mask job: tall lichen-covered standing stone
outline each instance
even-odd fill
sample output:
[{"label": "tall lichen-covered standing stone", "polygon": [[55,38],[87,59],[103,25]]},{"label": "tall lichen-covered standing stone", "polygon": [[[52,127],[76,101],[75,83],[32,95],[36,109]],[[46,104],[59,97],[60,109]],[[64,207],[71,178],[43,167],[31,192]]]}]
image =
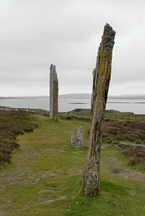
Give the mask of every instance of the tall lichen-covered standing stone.
[{"label": "tall lichen-covered standing stone", "polygon": [[50,70],[50,117],[51,119],[55,119],[57,118],[58,108],[58,80],[56,70],[56,66],[52,64],[51,63]]},{"label": "tall lichen-covered standing stone", "polygon": [[111,26],[107,23],[104,28],[104,31],[101,43],[99,49],[97,59],[96,69],[94,70],[93,81],[92,105],[92,120],[90,134],[90,145],[89,156],[84,170],[83,181],[83,194],[89,196],[96,196],[98,193],[100,189],[100,155],[102,140],[102,123],[106,106],[106,104],[108,93],[109,84],[111,75],[112,55],[113,48],[114,44],[115,33]]},{"label": "tall lichen-covered standing stone", "polygon": [[93,79],[92,95],[91,98],[91,115],[93,113],[93,109],[94,99],[96,95],[95,89],[96,85],[95,87],[96,83],[96,69],[95,67],[92,73]]}]

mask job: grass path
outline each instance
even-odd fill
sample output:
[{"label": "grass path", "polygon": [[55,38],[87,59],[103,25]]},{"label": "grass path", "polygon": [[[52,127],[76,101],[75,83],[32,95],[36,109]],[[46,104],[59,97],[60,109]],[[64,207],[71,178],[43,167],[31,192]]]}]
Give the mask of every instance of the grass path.
[{"label": "grass path", "polygon": [[132,170],[127,166],[127,160],[114,147],[107,145],[103,145],[102,160],[102,190],[100,196],[96,199],[88,199],[79,195],[80,185],[83,165],[86,158],[87,148],[84,148],[79,150],[73,149],[69,144],[71,130],[78,125],[83,125],[86,136],[86,145],[87,143],[87,133],[88,123],[75,120],[63,120],[56,122],[49,120],[45,117],[40,116],[36,116],[39,126],[33,133],[28,133],[18,137],[18,141],[21,147],[21,148],[14,153],[12,163],[0,170],[0,216],[56,216],[60,216],[64,215],[71,216],[90,216],[94,215],[105,216],[145,216],[145,178],[144,174],[138,171]]}]

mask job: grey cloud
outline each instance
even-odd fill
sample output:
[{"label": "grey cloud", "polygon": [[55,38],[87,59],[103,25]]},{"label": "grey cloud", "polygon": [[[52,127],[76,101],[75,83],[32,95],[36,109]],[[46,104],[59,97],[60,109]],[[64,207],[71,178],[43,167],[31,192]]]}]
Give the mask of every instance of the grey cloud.
[{"label": "grey cloud", "polygon": [[[123,85],[132,88],[130,84],[135,82],[140,83],[145,80],[144,69],[145,71],[144,59],[145,53],[144,49],[145,43],[144,39],[145,33],[143,26],[145,26],[145,4],[143,0],[137,1],[125,0],[98,0],[100,1],[92,0],[76,0],[72,1],[68,0],[52,0],[28,0],[23,1],[21,0],[5,0],[0,3],[0,22],[1,26],[0,31],[0,56],[1,60],[0,65],[0,86],[7,86],[7,82],[11,87],[16,86],[12,89],[20,89],[20,82],[25,90],[25,85],[32,83],[33,90],[30,88],[28,94],[30,95],[34,93],[38,94],[42,91],[48,88],[48,80],[49,66],[51,63],[56,64],[60,80],[60,91],[64,93],[76,91],[91,91],[92,77],[91,72],[96,63],[97,50],[101,39],[104,23],[108,22],[113,26],[117,33],[113,57],[113,68],[111,86],[111,90],[112,94],[118,91],[118,86]],[[7,94],[11,94],[11,90],[7,90]],[[121,90],[123,93],[123,89],[119,87]],[[136,88],[139,88],[137,83]],[[39,84],[39,91],[37,87]]]}]

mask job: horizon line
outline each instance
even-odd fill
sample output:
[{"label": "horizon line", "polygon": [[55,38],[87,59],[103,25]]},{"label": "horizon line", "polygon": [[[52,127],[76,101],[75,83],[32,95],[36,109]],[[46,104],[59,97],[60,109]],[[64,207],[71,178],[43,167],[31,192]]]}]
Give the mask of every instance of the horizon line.
[{"label": "horizon line", "polygon": [[[26,97],[28,98],[31,97],[29,98],[34,97],[49,97],[49,95],[26,95],[24,96],[0,96],[0,98],[26,98]],[[145,94],[113,94],[115,95],[111,94],[113,95],[108,95],[108,97],[120,97],[125,96],[123,97],[132,96],[145,96]],[[90,95],[93,93],[67,93],[63,94],[59,94],[59,96],[72,95]]]}]

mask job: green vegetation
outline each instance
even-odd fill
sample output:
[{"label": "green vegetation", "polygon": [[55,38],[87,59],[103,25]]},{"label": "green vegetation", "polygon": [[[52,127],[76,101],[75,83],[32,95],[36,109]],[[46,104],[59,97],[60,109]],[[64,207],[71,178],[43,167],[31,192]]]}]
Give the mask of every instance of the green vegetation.
[{"label": "green vegetation", "polygon": [[[111,110],[105,112],[105,119],[103,127],[103,142],[106,143],[113,143],[121,141],[128,141],[133,142],[139,144],[145,144],[145,115],[136,115],[132,113],[125,113],[117,111]],[[90,114],[90,110],[86,109],[77,109],[70,112],[61,114],[60,116],[65,119],[72,120],[76,119],[77,120],[85,121],[89,122],[91,118]]]},{"label": "green vegetation", "polygon": [[[6,164],[4,168],[0,170],[0,215],[7,216],[49,216],[90,216],[94,215],[105,216],[141,216],[145,215],[145,176],[144,171],[140,171],[139,167],[135,166],[134,168],[128,165],[129,159],[120,152],[118,150],[118,146],[113,144],[113,140],[111,144],[104,144],[102,147],[102,163],[101,167],[102,171],[101,189],[101,193],[96,199],[86,198],[80,195],[81,184],[83,167],[87,157],[89,138],[88,133],[90,125],[89,121],[74,119],[69,120],[64,118],[64,117],[57,121],[49,120],[48,117],[36,114],[33,114],[32,122],[38,125],[36,129],[32,132],[26,133],[17,137],[17,142],[21,147],[13,152],[11,164]],[[80,149],[76,149],[70,146],[70,135],[73,129],[74,128],[80,125],[84,126],[85,138],[85,147]],[[112,113],[109,118],[114,118],[114,113]],[[126,114],[125,118],[129,118]]]},{"label": "green vegetation", "polygon": [[23,111],[16,111],[10,110],[8,111],[0,110],[0,161],[3,162],[10,162],[11,156],[11,152],[15,149],[19,147],[19,146],[16,142],[16,137],[18,134],[22,134],[25,132],[31,132],[36,126],[36,124],[33,119],[31,114],[27,112]]},{"label": "green vegetation", "polygon": [[[105,119],[115,120],[119,121],[119,120],[123,121],[122,120],[134,121],[145,122],[145,115],[140,114],[136,114],[128,112],[122,112],[114,110],[107,110],[105,113]],[[90,114],[90,110],[88,109],[75,109],[75,110],[65,113],[59,115],[62,117],[70,119],[74,119],[89,120],[91,119]]]}]

